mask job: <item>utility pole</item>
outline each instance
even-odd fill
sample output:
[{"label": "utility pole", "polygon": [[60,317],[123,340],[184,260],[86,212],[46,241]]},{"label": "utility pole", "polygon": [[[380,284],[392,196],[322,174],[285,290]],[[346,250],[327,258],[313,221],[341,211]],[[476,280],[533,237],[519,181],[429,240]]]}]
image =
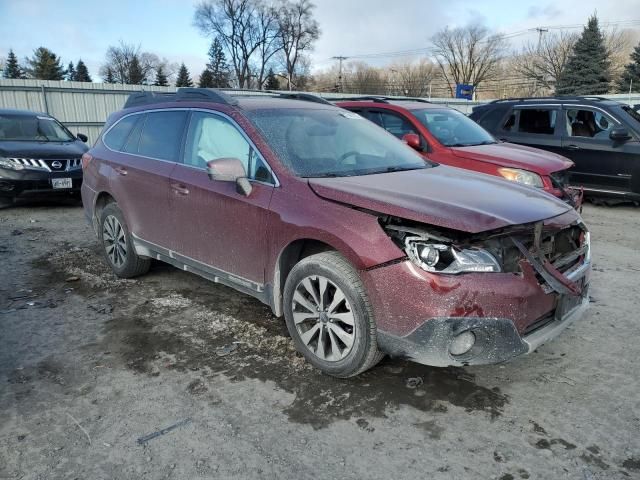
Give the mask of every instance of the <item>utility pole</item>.
[{"label": "utility pole", "polygon": [[338,60],[339,60],[339,71],[338,84],[340,92],[341,94],[343,90],[342,74],[342,71],[343,61],[348,59],[348,57],[342,56],[334,56],[333,59]]},{"label": "utility pole", "polygon": [[[535,29],[538,33],[538,41],[537,46],[536,53],[538,57],[536,60],[539,61],[541,43],[543,34],[548,32],[548,29],[547,29],[540,27],[536,27]],[[536,62],[535,69],[536,71],[534,75],[534,87],[533,91],[534,95],[535,96],[537,92],[537,68],[538,64]]]}]

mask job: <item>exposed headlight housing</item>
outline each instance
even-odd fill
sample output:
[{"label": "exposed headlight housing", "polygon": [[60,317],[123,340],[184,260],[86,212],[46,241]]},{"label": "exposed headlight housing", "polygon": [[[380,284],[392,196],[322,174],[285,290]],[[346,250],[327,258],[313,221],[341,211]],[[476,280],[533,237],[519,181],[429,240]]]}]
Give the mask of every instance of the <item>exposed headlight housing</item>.
[{"label": "exposed headlight housing", "polygon": [[410,259],[418,266],[426,271],[445,274],[455,274],[473,272],[501,272],[501,266],[493,255],[484,249],[476,248],[459,249],[451,245],[429,241],[419,237],[406,237],[405,242],[405,250]]},{"label": "exposed headlight housing", "polygon": [[6,158],[2,157],[0,157],[0,168],[8,169],[18,171],[25,169],[24,165],[12,161]]},{"label": "exposed headlight housing", "polygon": [[533,172],[525,170],[509,168],[499,168],[498,171],[502,177],[511,181],[534,187],[541,188],[544,186],[541,176]]}]

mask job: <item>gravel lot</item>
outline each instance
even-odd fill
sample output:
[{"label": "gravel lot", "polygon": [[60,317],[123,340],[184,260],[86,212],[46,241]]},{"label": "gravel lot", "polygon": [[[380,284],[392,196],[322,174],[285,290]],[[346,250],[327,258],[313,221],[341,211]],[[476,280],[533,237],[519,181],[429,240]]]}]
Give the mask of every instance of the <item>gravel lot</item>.
[{"label": "gravel lot", "polygon": [[[387,359],[371,371],[351,380],[337,380],[317,373],[295,353],[282,321],[273,317],[267,307],[248,297],[160,263],[147,276],[134,280],[118,280],[109,272],[79,205],[25,205],[0,212],[0,479],[87,479],[304,478],[553,479],[640,479],[640,375],[638,371],[639,346],[640,208],[586,206],[583,216],[593,232],[594,267],[591,308],[580,322],[534,354],[501,366],[438,369]],[[155,438],[137,440],[179,422],[183,424]],[[419,377],[424,383],[409,389],[407,379]]]}]

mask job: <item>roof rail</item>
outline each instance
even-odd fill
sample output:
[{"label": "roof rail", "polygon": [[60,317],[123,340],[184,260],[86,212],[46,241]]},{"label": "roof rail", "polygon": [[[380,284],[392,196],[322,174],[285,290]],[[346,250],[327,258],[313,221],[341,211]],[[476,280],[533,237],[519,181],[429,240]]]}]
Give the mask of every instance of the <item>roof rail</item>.
[{"label": "roof rail", "polygon": [[132,93],[128,98],[123,108],[130,108],[138,106],[149,105],[161,103],[181,101],[204,102],[218,103],[229,105],[237,105],[238,101],[221,91],[215,89],[199,88],[179,88],[175,93],[146,91]]},{"label": "roof rail", "polygon": [[378,103],[389,103],[386,97],[382,96],[360,96],[356,97],[330,97],[326,99],[333,102],[348,101],[370,101]]},{"label": "roof rail", "polygon": [[329,101],[319,96],[311,94],[305,93],[287,93],[273,92],[269,91],[269,93],[275,93],[281,98],[286,99],[290,99],[307,101],[322,104],[329,105],[333,105]]},{"label": "roof rail", "polygon": [[573,95],[566,95],[568,96],[544,97],[528,97],[514,98],[498,99],[488,103],[492,104],[497,103],[518,101],[522,102],[531,101],[547,101],[551,100],[556,101],[581,101],[585,100],[600,101],[606,101],[611,100],[604,97],[596,96],[591,96],[587,95],[583,96]]},{"label": "roof rail", "polygon": [[372,101],[378,103],[388,103],[391,101],[411,101],[423,103],[433,103],[421,98],[413,97],[403,97],[381,96],[359,96],[357,97],[336,97],[330,98],[333,102],[346,101]]}]

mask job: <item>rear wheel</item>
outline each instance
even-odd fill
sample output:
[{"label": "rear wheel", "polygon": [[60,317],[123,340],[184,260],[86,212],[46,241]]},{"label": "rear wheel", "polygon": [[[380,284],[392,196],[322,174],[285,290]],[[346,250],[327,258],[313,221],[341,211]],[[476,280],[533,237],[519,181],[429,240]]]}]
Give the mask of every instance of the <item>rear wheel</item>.
[{"label": "rear wheel", "polygon": [[306,258],[294,266],[286,281],[284,295],[284,308],[287,327],[299,352],[303,354],[309,362],[327,374],[343,378],[354,376],[374,366],[383,356],[377,348],[376,327],[369,301],[361,281],[355,269],[337,252],[323,252]]},{"label": "rear wheel", "polygon": [[116,203],[110,203],[102,210],[100,218],[100,237],[102,241],[104,253],[107,261],[116,275],[123,278],[129,278],[141,275],[147,272],[150,266],[151,260],[147,258],[143,258],[136,254],[129,230],[122,214]]}]

